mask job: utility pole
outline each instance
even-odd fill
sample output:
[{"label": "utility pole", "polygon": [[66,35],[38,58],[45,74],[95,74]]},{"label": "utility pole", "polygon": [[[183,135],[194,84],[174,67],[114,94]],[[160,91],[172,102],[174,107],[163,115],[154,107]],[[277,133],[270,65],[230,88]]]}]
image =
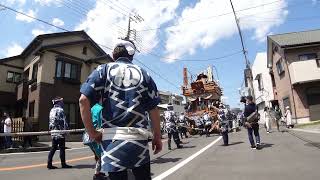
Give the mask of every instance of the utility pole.
[{"label": "utility pole", "polygon": [[129,18],[127,31],[126,36],[126,37],[122,39],[127,40],[136,41],[136,31],[135,29],[131,29],[131,23],[132,21],[136,23],[144,21],[144,20],[140,15],[136,14],[132,16],[130,14]]},{"label": "utility pole", "polygon": [[246,68],[244,71],[244,75],[246,87],[250,87],[248,88],[250,89],[254,100],[255,100],[255,95],[253,85],[253,77],[252,72],[249,61],[248,60],[247,56],[247,52],[244,45],[243,38],[239,22],[239,18],[238,20],[232,1],[233,0],[230,0],[230,2],[233,12],[237,27],[241,42],[242,48],[242,49],[244,56],[245,60]]}]

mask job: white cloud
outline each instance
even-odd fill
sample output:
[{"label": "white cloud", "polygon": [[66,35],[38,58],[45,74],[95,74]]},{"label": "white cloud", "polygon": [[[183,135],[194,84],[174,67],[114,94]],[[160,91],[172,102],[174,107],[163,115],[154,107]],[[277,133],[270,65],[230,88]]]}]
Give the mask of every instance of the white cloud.
[{"label": "white cloud", "polygon": [[53,32],[49,30],[37,29],[33,29],[32,32],[33,36],[38,36],[38,35],[51,33]]},{"label": "white cloud", "polygon": [[21,54],[22,51],[24,50],[20,45],[16,43],[12,43],[5,51],[5,55],[6,57],[15,56]]},{"label": "white cloud", "polygon": [[33,0],[38,3],[42,6],[48,6],[55,5],[59,6],[63,0]]},{"label": "white cloud", "polygon": [[[109,3],[104,0],[97,0],[95,7],[90,11],[88,12],[87,17],[74,29],[79,30],[84,29],[90,36],[100,44],[104,44],[112,48],[119,35],[124,36],[128,23],[128,17],[124,16],[130,13],[122,11],[125,15],[118,12],[110,7],[111,5],[114,9],[118,8]],[[135,9],[133,10],[137,12],[145,19],[140,23],[131,22],[132,27],[138,30],[141,29],[146,29],[152,27],[157,27],[171,20],[175,17],[175,11],[179,4],[179,0],[142,0],[138,1],[134,0],[121,1],[123,5],[125,3],[126,7],[131,7]],[[157,31],[147,31],[149,32],[137,33],[138,37],[138,41],[142,41],[143,47],[142,53],[148,51],[152,49],[158,44],[159,38]],[[124,6],[122,9],[126,9]],[[116,10],[121,11],[119,9]],[[120,29],[120,27],[124,29]]]},{"label": "white cloud", "polygon": [[57,18],[53,18],[52,23],[53,25],[61,27],[62,26],[64,26],[64,21],[60,20],[62,19]]},{"label": "white cloud", "polygon": [[[229,1],[205,0],[200,0],[192,7],[186,7],[182,12],[181,16],[174,22],[179,26],[167,27],[166,32],[168,38],[166,42],[166,51],[168,58],[178,58],[187,53],[192,55],[196,50],[198,48],[207,48],[215,44],[220,40],[230,37],[238,33],[237,30],[233,14],[230,14],[218,17],[206,18],[205,17],[215,16],[220,14],[224,14],[232,11]],[[254,39],[261,42],[265,40],[267,34],[271,31],[273,27],[277,26],[283,23],[288,13],[285,9],[287,5],[286,0],[278,1],[276,4],[274,0],[246,0],[244,1],[234,1],[234,6],[236,10],[244,9],[250,7],[257,6],[263,4],[271,3],[271,4],[262,6],[239,12],[237,14],[240,18],[240,22],[242,30],[254,30]],[[195,23],[191,23],[189,21],[201,19],[204,19]],[[273,19],[268,21],[262,21],[266,19],[264,18]],[[262,13],[260,12],[268,12],[269,13]]]},{"label": "white cloud", "polygon": [[[17,14],[16,17],[17,20],[23,21],[29,23],[34,21],[35,20],[31,18],[21,14]],[[36,12],[30,9],[29,11],[25,12],[24,13],[32,17],[36,17]],[[21,9],[20,11],[22,11]]]},{"label": "white cloud", "polygon": [[23,6],[26,2],[26,0],[5,0],[6,4],[11,6],[12,5],[17,4],[19,6]]}]

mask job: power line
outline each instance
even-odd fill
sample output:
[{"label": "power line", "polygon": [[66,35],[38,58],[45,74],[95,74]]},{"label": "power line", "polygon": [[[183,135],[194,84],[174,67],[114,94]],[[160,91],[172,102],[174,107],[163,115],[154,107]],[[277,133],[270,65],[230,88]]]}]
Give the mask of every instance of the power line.
[{"label": "power line", "polygon": [[51,26],[52,26],[58,29],[69,32],[70,31],[66,29],[55,25],[46,21],[40,19],[29,15],[24,13],[20,11],[17,11],[17,10],[10,7],[6,6],[2,4],[0,4],[0,6],[5,8],[14,12],[30,18],[38,21],[48,25]]},{"label": "power line", "polygon": [[101,1],[102,3],[108,6],[113,10],[125,16],[125,17],[128,16],[130,16],[116,9],[110,5],[105,2],[106,1]]},{"label": "power line", "polygon": [[239,19],[250,17],[251,17],[258,14],[263,14],[275,11],[278,11],[289,7],[291,8],[295,7],[299,6],[297,7],[302,7],[306,5],[310,5],[308,4],[307,4],[304,2],[300,3],[298,3],[286,6],[286,7],[279,8],[266,11],[264,11],[257,13],[250,14],[239,16]]},{"label": "power line", "polygon": [[[20,14],[35,20],[45,24],[56,28],[67,32],[72,32],[68,30],[59,26],[57,26],[44,20],[37,18],[34,17],[26,14],[10,7],[4,5],[0,3],[0,6],[5,8],[16,13]],[[136,60],[145,67],[155,74],[159,76],[159,77],[175,87],[180,90],[180,88],[173,83],[171,82],[166,78],[165,78],[156,72],[154,71],[143,63],[137,59],[135,57],[135,61]],[[96,43],[99,45],[103,47],[108,49],[113,50],[113,49],[105,45]]]},{"label": "power line", "polygon": [[116,7],[121,10],[125,12],[126,14],[127,12],[130,17],[131,13],[130,11],[132,10],[130,8],[129,11],[126,10],[116,4],[110,0],[105,0],[108,1]]},{"label": "power line", "polygon": [[146,68],[150,70],[151,72],[155,74],[162,79],[176,88],[180,90],[180,87],[176,86],[176,84],[175,84],[167,79],[167,78],[164,77],[150,68],[151,67],[146,66],[146,65],[136,58],[133,59],[135,60],[145,67]]},{"label": "power line", "polygon": [[[303,17],[287,18],[284,20],[288,21],[299,21],[314,20],[319,20],[320,18],[320,16],[311,16],[307,17]],[[245,20],[249,21],[247,20],[258,22],[273,22],[279,20],[283,20],[279,18],[255,18],[253,19],[247,18],[241,20],[247,21]]]},{"label": "power line", "polygon": [[[179,26],[186,24],[192,23],[205,20],[219,17],[229,15],[234,13],[232,12],[227,12],[229,13],[225,13],[217,15],[206,17],[194,20],[189,21],[179,24],[175,24],[164,27],[159,27],[147,29],[139,30],[136,31],[150,31],[166,28],[170,27]],[[284,0],[276,0],[278,1],[269,2],[271,3],[266,3],[255,6],[250,7],[238,10],[235,12],[240,12],[248,10],[257,8],[263,6],[269,5],[283,1]]]},{"label": "power line", "polygon": [[[62,31],[71,32],[70,30],[63,28],[64,27],[57,26],[51,23],[41,19],[31,16],[22,12],[12,8],[4,5],[0,3],[0,6],[5,8],[9,10],[22,15],[30,18],[45,24],[56,28],[62,30]],[[99,45],[110,50],[114,50],[113,49],[105,45],[96,43]]]},{"label": "power line", "polygon": [[[64,6],[71,10],[72,10],[72,12],[78,15],[85,16],[91,20],[91,21],[95,21],[95,18],[94,18],[87,16],[87,14],[89,11],[90,10],[85,7],[84,6],[86,5],[81,3],[77,4],[71,2],[73,1],[68,0],[69,3],[67,4],[66,5],[67,1],[61,0],[59,1],[63,1]],[[110,26],[114,26],[113,28],[115,29],[115,25],[117,27],[118,27],[117,31],[125,30],[120,26],[116,24],[119,22],[115,22],[115,23],[110,24]]]}]

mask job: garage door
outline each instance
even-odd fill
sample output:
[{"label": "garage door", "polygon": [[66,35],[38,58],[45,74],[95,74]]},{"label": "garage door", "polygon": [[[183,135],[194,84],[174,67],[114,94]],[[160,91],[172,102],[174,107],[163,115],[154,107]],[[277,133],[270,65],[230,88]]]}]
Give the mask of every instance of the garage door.
[{"label": "garage door", "polygon": [[316,92],[315,89],[310,90],[307,95],[308,99],[308,102],[310,114],[310,119],[311,121],[320,120],[320,91],[317,90],[319,90],[318,87]]}]

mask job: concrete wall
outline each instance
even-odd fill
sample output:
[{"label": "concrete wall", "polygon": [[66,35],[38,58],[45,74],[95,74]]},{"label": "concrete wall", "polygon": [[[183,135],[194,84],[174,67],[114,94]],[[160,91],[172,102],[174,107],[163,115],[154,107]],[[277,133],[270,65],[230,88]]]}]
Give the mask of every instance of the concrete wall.
[{"label": "concrete wall", "polygon": [[[273,57],[273,61],[272,72],[273,70],[275,80],[277,93],[280,107],[283,113],[284,111],[285,113],[285,108],[283,104],[283,99],[289,97],[291,108],[292,111],[293,109],[293,102],[291,90],[291,85],[288,73],[288,71],[285,59],[283,58],[284,56],[279,47],[279,52],[274,52]],[[285,72],[279,75],[279,73],[278,75],[276,64],[281,58],[284,60],[282,60],[284,71]],[[295,116],[294,111],[292,112],[293,116],[294,118]]]}]

